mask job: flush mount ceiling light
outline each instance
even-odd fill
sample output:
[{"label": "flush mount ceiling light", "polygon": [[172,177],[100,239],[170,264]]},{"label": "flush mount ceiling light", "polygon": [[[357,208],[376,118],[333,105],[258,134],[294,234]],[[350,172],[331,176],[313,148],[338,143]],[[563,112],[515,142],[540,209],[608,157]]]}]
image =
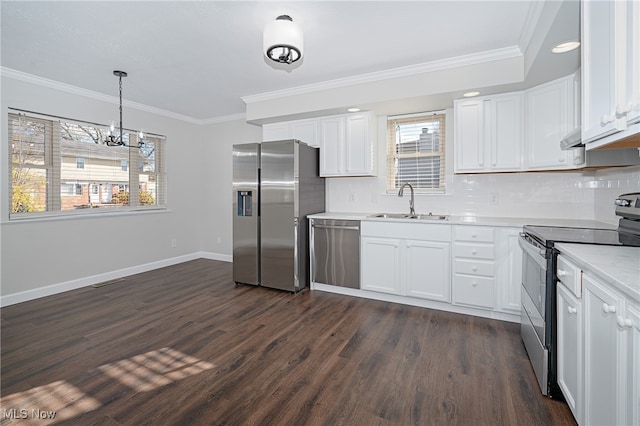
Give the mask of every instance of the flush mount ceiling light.
[{"label": "flush mount ceiling light", "polygon": [[463,97],[474,97],[479,95],[481,93],[478,91],[470,91],[463,94]]},{"label": "flush mount ceiling light", "polygon": [[291,64],[301,59],[303,55],[303,46],[304,40],[302,31],[298,25],[294,23],[291,17],[287,15],[280,15],[273,21],[269,22],[265,28],[263,35],[263,49],[266,57],[273,61],[278,63]]},{"label": "flush mount ceiling light", "polygon": [[351,107],[347,109],[347,112],[351,112],[351,113],[355,112],[359,112],[360,110],[360,108],[355,107]]},{"label": "flush mount ceiling light", "polygon": [[[124,142],[124,135],[122,121],[122,78],[128,75],[125,71],[114,70],[113,74],[119,78],[119,134],[117,135],[114,134],[115,130],[115,124],[112,122],[108,131],[105,141],[104,141],[107,146],[124,146],[129,147],[129,145]],[[138,134],[138,143],[137,147],[142,147],[144,144],[143,140],[144,138],[144,134],[141,130]]]},{"label": "flush mount ceiling light", "polygon": [[552,52],[555,53],[565,53],[573,50],[579,47],[581,42],[577,41],[571,41],[567,42],[561,43],[552,48]]}]

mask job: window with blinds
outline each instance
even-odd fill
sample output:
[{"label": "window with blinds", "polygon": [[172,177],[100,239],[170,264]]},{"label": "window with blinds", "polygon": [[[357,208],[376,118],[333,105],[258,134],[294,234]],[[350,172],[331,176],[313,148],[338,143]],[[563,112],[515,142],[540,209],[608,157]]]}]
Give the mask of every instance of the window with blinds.
[{"label": "window with blinds", "polygon": [[387,191],[398,190],[403,184],[410,183],[418,192],[427,193],[445,193],[445,111],[388,117],[387,158]]},{"label": "window with blinds", "polygon": [[133,132],[124,134],[124,142],[135,146],[107,146],[104,142],[107,126],[38,114],[27,114],[21,112],[9,113],[9,146],[11,198],[10,219],[33,217],[54,214],[77,214],[166,208],[166,180],[164,156],[165,136],[146,134],[143,147],[138,147],[137,134]]}]

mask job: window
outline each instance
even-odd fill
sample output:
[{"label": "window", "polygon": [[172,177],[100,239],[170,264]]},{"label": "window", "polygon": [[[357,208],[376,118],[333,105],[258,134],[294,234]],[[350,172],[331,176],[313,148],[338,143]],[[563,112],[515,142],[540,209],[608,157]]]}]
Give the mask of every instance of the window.
[{"label": "window", "polygon": [[397,191],[404,183],[410,183],[418,192],[427,193],[445,193],[445,115],[444,111],[399,116],[389,116],[388,121],[387,154],[387,191]]},{"label": "window", "polygon": [[[165,137],[146,133],[143,147],[110,147],[103,144],[107,126],[101,126],[94,124],[49,116],[11,112],[9,116],[11,191],[10,219],[33,217],[41,215],[166,208],[166,179],[164,163],[164,151]],[[135,131],[124,135],[125,142],[137,145]],[[132,170],[128,165],[132,162],[140,165],[139,170]]]}]

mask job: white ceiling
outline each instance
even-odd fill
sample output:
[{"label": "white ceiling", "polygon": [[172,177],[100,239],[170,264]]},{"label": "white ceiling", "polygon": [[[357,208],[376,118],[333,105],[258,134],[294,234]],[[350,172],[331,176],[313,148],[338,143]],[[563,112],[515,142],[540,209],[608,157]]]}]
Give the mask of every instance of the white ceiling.
[{"label": "white ceiling", "polygon": [[[490,50],[516,46],[524,50],[535,1],[516,0],[508,1],[301,1],[293,2],[257,1],[126,1],[42,2],[1,0],[1,67],[117,97],[117,78],[111,72],[117,68],[130,74],[123,82],[124,99],[199,120],[206,120],[245,113],[245,106],[241,97],[296,87]],[[304,60],[288,71],[269,65],[262,52],[262,34],[265,24],[280,14],[288,14],[302,27],[305,39]]]}]

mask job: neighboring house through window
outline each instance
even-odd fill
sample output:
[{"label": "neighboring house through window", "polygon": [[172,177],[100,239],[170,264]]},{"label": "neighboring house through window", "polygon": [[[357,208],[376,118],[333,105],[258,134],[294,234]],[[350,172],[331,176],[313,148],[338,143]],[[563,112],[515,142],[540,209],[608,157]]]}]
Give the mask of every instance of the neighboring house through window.
[{"label": "neighboring house through window", "polygon": [[[39,114],[26,113],[10,109],[9,120],[9,156],[11,175],[11,198],[10,219],[22,218],[48,214],[83,213],[104,211],[135,210],[153,208],[166,208],[166,180],[164,157],[165,137],[146,133],[143,147],[137,147],[136,132],[125,133],[123,141],[136,147],[108,146],[104,143],[107,127]],[[128,166],[132,161],[140,166],[138,170],[132,170]]]}]

